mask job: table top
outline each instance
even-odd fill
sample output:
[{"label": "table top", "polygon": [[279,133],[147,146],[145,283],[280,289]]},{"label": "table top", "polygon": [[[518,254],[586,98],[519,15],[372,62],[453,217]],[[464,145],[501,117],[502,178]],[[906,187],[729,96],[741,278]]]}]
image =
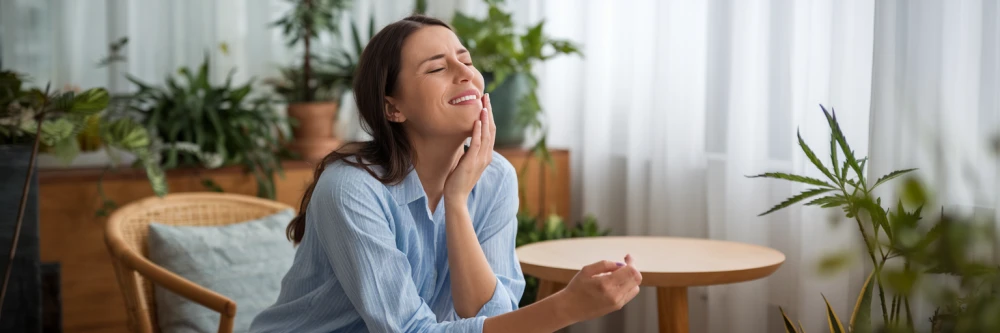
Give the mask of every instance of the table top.
[{"label": "table top", "polygon": [[582,267],[601,260],[623,262],[625,254],[631,254],[635,264],[643,275],[643,286],[677,287],[714,285],[747,281],[765,277],[773,273],[785,260],[785,255],[776,250],[757,245],[726,241],[690,238],[634,236],[594,237],[563,239],[529,244],[519,247],[516,251],[524,274],[556,282],[567,283]]}]

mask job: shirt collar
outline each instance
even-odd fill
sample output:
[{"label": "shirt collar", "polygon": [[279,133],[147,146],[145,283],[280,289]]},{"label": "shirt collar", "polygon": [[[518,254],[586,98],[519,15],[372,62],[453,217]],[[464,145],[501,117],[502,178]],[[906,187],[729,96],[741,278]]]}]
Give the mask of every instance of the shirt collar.
[{"label": "shirt collar", "polygon": [[405,205],[417,200],[425,196],[425,192],[420,181],[415,169],[411,167],[410,170],[402,181],[396,184],[388,186],[390,193],[398,205]]}]

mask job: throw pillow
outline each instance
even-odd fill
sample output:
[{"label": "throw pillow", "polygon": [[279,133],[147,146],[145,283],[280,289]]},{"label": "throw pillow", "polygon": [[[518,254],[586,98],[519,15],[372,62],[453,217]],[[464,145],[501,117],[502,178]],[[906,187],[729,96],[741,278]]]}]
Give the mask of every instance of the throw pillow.
[{"label": "throw pillow", "polygon": [[[221,226],[178,226],[155,223],[150,224],[148,243],[149,257],[152,262],[199,285],[232,299],[238,305],[234,326],[234,332],[247,332],[253,318],[260,312],[275,302],[279,294],[281,280],[292,264],[295,250],[293,244],[286,239],[285,228],[294,215],[293,210],[287,209],[275,214],[249,221]],[[163,332],[217,332],[220,314],[154,284],[159,326]]]}]

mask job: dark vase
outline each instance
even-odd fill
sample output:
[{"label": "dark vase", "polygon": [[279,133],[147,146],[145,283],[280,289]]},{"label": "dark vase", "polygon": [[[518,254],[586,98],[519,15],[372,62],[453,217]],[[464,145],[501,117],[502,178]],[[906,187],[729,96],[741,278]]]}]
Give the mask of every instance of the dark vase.
[{"label": "dark vase", "polygon": [[[517,122],[517,115],[520,111],[519,102],[529,93],[527,79],[523,74],[512,74],[505,79],[503,83],[498,86],[489,94],[497,129],[494,148],[520,147],[525,139],[525,133],[526,127]],[[494,77],[493,72],[484,72],[483,75],[486,87],[493,81]]]},{"label": "dark vase", "polygon": [[[11,270],[11,274],[0,316],[0,332],[41,332],[42,316],[39,241],[37,172],[33,174],[16,254]],[[0,280],[8,263],[10,247],[13,241],[16,226],[18,210],[31,154],[31,146],[13,144],[0,146],[0,255]]]}]

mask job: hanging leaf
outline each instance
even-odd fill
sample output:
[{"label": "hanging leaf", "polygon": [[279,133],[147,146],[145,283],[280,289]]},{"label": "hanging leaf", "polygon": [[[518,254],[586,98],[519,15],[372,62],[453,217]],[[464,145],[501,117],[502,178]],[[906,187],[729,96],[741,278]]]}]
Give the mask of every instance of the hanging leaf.
[{"label": "hanging leaf", "polygon": [[65,165],[69,165],[72,161],[79,153],[79,146],[76,139],[71,136],[52,145],[49,152],[60,160]]},{"label": "hanging leaf", "polygon": [[807,190],[795,196],[789,198],[767,211],[763,213],[757,216],[763,216],[786,207],[813,196],[828,192],[834,190],[827,188],[818,188],[814,189]]},{"label": "hanging leaf", "polygon": [[77,114],[86,116],[95,114],[107,108],[110,100],[110,96],[105,88],[93,88],[76,95],[73,99],[72,104],[67,111]]},{"label": "hanging leaf", "polygon": [[[65,117],[43,121],[41,127],[41,133],[39,133],[39,138],[44,145],[48,146],[53,146],[62,141],[74,135],[74,123]],[[33,127],[30,132],[33,133],[35,129]]]}]

